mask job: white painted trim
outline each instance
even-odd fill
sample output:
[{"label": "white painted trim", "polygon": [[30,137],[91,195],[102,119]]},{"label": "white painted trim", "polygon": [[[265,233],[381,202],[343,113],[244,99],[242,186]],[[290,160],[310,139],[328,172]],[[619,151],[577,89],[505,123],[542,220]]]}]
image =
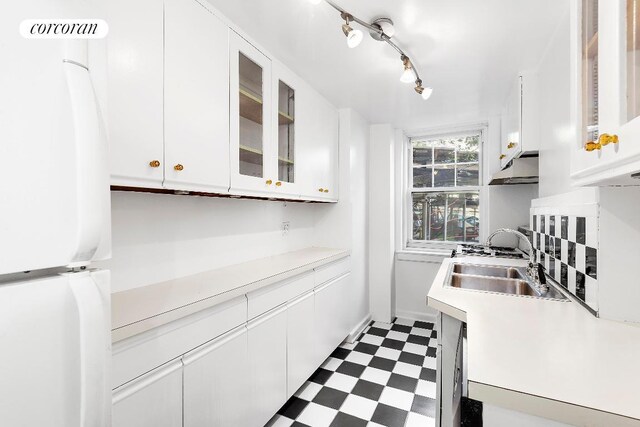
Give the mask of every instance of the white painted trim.
[{"label": "white painted trim", "polygon": [[405,135],[409,138],[427,136],[432,137],[454,133],[472,132],[482,128],[488,128],[488,121],[481,121],[479,122],[472,122],[461,124],[442,125],[442,126],[405,131]]},{"label": "white painted trim", "polygon": [[[410,311],[405,311],[401,310],[396,312],[396,317],[401,319],[430,322],[435,324],[436,322],[437,314],[435,313],[422,312]],[[430,310],[430,308],[426,308]]]},{"label": "white painted trim", "polygon": [[445,259],[451,257],[451,249],[447,250],[438,251],[434,251],[415,249],[417,250],[409,251],[410,250],[400,251],[396,252],[396,261],[415,262],[433,263],[440,264]]},{"label": "white painted trim", "polygon": [[354,343],[357,338],[364,330],[370,322],[372,319],[371,314],[367,314],[357,325],[354,329],[353,328],[345,341],[349,343]]}]

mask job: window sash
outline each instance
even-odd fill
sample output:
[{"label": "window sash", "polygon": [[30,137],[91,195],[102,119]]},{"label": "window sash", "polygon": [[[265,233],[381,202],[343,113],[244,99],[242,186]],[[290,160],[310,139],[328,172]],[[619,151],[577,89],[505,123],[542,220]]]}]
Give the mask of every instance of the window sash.
[{"label": "window sash", "polygon": [[[403,216],[405,237],[404,244],[406,248],[416,248],[449,251],[464,242],[458,241],[430,240],[413,240],[413,195],[423,193],[460,193],[477,192],[480,206],[483,206],[486,199],[483,194],[483,173],[484,167],[483,160],[486,126],[480,126],[474,129],[460,132],[454,131],[407,138],[407,155],[406,159],[407,173],[406,202],[405,207],[407,211]],[[431,146],[431,163],[427,165],[418,165],[418,168],[433,168],[432,172],[438,166],[459,166],[478,165],[478,184],[471,186],[453,186],[437,187],[433,186],[435,182],[432,174],[432,187],[414,187],[414,166],[413,157],[414,151],[412,142],[435,140],[441,138],[461,138],[479,135],[478,156],[478,162],[463,162],[457,163],[459,149],[455,149],[455,163],[435,163],[435,147]],[[484,216],[481,212],[486,212],[485,207],[480,208],[481,219],[480,224],[482,225]],[[454,173],[454,183],[457,183],[457,173]],[[477,240],[482,240],[482,230]]]}]

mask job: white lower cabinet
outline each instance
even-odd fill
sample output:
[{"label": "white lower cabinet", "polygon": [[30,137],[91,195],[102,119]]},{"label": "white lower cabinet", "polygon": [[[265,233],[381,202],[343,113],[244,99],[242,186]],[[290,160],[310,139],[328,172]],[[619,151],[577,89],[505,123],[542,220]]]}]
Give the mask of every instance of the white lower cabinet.
[{"label": "white lower cabinet", "polygon": [[122,384],[113,390],[113,427],[195,427],[208,426],[259,427],[264,426],[346,337],[350,330],[349,307],[350,259],[345,258],[183,318],[175,322],[116,343],[112,359],[116,384]]},{"label": "white lower cabinet", "polygon": [[314,316],[311,315],[314,311],[315,302],[314,297],[314,292],[311,291],[291,302],[287,306],[287,398],[291,397],[305,382],[317,368],[315,352],[316,340],[314,321]]},{"label": "white lower cabinet", "polygon": [[242,326],[214,340],[187,354],[183,357],[184,369],[184,427],[213,426],[231,426],[244,427],[249,425],[246,397],[250,382],[248,366],[248,352],[247,331],[246,327]]},{"label": "white lower cabinet", "polygon": [[316,364],[317,366],[324,361],[345,338],[349,334],[348,313],[346,305],[348,300],[346,297],[347,285],[350,279],[350,274],[348,273],[342,276],[316,288],[315,293],[315,331],[317,344],[316,349]]},{"label": "white lower cabinet", "polygon": [[286,306],[281,306],[248,322],[248,344],[251,386],[250,387],[250,403],[245,406],[245,410],[250,412],[250,426],[264,426],[287,400],[287,317]]},{"label": "white lower cabinet", "polygon": [[112,427],[177,427],[182,426],[182,363],[179,359],[168,363],[114,390],[113,396]]}]

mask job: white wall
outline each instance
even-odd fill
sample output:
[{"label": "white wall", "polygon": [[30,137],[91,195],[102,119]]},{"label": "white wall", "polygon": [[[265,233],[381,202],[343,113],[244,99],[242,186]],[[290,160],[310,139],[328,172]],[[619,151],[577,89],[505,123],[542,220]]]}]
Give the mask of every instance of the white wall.
[{"label": "white wall", "polygon": [[349,301],[352,329],[369,317],[368,257],[368,196],[369,124],[356,112],[350,109],[342,109],[340,113],[340,196],[338,204],[318,205],[315,210],[316,223],[314,231],[314,243],[319,246],[342,247],[351,249],[352,268]]},{"label": "white wall", "polygon": [[[123,192],[112,192],[113,258],[99,266],[112,270],[112,291],[117,292],[271,255],[284,253],[312,246],[336,247],[350,249],[352,258],[352,281],[350,299],[351,326],[355,327],[369,315],[368,258],[368,176],[369,124],[353,110],[341,110],[340,115],[340,175],[339,180],[340,201],[335,204],[310,204],[222,198],[211,198]],[[284,221],[291,223],[289,233],[284,236],[281,228]]]},{"label": "white wall", "polygon": [[[112,234],[113,258],[101,265],[112,270],[112,288],[114,292],[138,287],[271,255],[313,246],[314,232],[314,215],[317,205],[266,201],[182,196],[155,194],[113,192],[112,197]],[[290,222],[290,231],[285,237],[281,230],[283,220]]]},{"label": "white wall", "polygon": [[396,176],[394,170],[394,131],[390,125],[383,124],[370,126],[369,181],[369,274],[371,313],[374,320],[386,322],[390,322],[394,317],[395,307],[393,300],[395,299],[394,278],[395,227],[394,218],[395,205],[394,190]]},{"label": "white wall", "polygon": [[539,80],[540,124],[540,152],[539,167],[540,173],[539,194],[541,198],[570,191],[570,150],[575,142],[575,134],[573,130],[571,114],[571,83],[570,62],[571,56],[569,14],[568,11],[557,29],[540,63],[538,76]]}]

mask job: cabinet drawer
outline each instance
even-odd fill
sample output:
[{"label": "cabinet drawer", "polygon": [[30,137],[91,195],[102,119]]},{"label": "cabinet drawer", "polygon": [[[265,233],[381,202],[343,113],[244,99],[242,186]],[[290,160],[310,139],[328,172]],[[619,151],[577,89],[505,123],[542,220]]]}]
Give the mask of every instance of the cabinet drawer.
[{"label": "cabinet drawer", "polygon": [[281,305],[314,288],[314,280],[313,273],[307,273],[290,279],[247,294],[248,302],[248,318],[252,319],[280,305]]},{"label": "cabinet drawer", "polygon": [[246,298],[243,296],[200,312],[114,344],[112,354],[113,388],[123,384],[171,360],[180,356],[230,330],[243,324],[247,321],[247,309]]},{"label": "cabinet drawer", "polygon": [[347,257],[343,259],[324,266],[315,269],[314,273],[315,277],[315,285],[316,287],[336,278],[343,275],[351,270],[351,257]]},{"label": "cabinet drawer", "polygon": [[112,427],[178,427],[182,426],[183,413],[182,408],[182,364],[179,359],[171,362],[146,374],[132,382],[115,390],[113,394],[112,419]]}]

